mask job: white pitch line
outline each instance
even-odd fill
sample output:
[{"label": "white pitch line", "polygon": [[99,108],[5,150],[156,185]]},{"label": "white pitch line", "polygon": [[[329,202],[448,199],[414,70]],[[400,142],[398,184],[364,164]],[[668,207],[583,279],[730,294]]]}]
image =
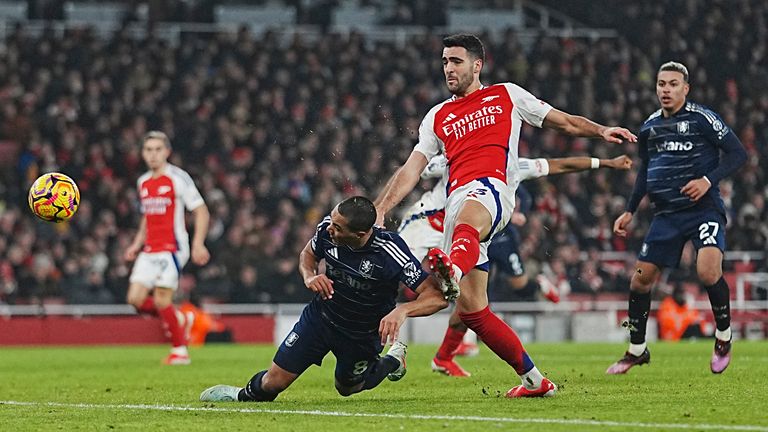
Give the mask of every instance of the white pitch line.
[{"label": "white pitch line", "polygon": [[609,421],[578,419],[517,418],[499,417],[433,415],[373,413],[353,413],[337,411],[297,410],[286,410],[262,408],[238,408],[200,407],[165,405],[125,404],[97,404],[75,403],[41,402],[7,401],[0,401],[0,406],[4,405],[15,406],[72,408],[85,409],[114,409],[170,411],[215,412],[240,413],[258,413],[325,416],[332,417],[354,417],[411,420],[425,420],[489,422],[572,425],[585,425],[589,426],[679,429],[749,431],[768,432],[768,426],[677,423],[652,423]]}]

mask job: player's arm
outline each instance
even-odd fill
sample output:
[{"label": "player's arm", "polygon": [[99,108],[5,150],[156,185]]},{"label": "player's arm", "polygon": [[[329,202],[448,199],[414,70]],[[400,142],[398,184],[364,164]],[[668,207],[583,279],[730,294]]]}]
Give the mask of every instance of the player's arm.
[{"label": "player's arm", "polygon": [[718,145],[722,151],[722,155],[717,168],[710,173],[698,179],[691,180],[681,189],[681,193],[687,195],[691,200],[696,201],[700,200],[712,186],[718,184],[721,179],[731,175],[747,161],[747,154],[743,145],[737,136],[732,131],[725,135]]},{"label": "player's arm", "polygon": [[542,126],[548,128],[557,130],[568,135],[591,138],[601,138],[608,142],[620,144],[624,140],[631,142],[635,142],[638,138],[626,128],[618,127],[608,127],[597,123],[585,117],[573,115],[564,112],[553,108],[548,112],[543,121]]},{"label": "player's arm", "polygon": [[631,221],[641,201],[646,194],[647,190],[647,174],[648,158],[646,142],[642,134],[638,148],[641,161],[632,194],[628,201],[626,211],[619,216],[614,222],[613,231],[617,236],[626,237],[627,233],[627,228]]},{"label": "player's arm", "polygon": [[418,151],[413,151],[403,166],[398,169],[386,188],[374,201],[377,211],[377,218],[376,223],[380,225],[383,223],[384,217],[389,211],[402,201],[408,193],[410,193],[419,181],[422,172],[426,166],[428,161],[426,156],[422,153]]},{"label": "player's arm", "polygon": [[192,210],[194,221],[194,232],[191,247],[191,254],[192,262],[198,265],[204,265],[210,260],[210,254],[205,245],[205,240],[208,232],[210,220],[210,214],[207,205],[203,204]]},{"label": "player's arm", "polygon": [[299,260],[299,271],[306,287],[313,292],[319,294],[325,300],[330,299],[334,293],[333,286],[333,281],[323,274],[317,274],[319,260],[312,249],[312,241],[309,241],[300,253]]},{"label": "player's arm", "polygon": [[626,155],[622,155],[615,158],[609,159],[602,159],[590,157],[574,157],[547,159],[549,167],[549,175],[577,172],[600,168],[603,167],[622,170],[629,170],[632,165],[632,160]]},{"label": "player's arm", "polygon": [[128,247],[125,252],[124,257],[127,261],[131,261],[135,260],[137,256],[144,244],[146,240],[146,217],[142,214],[140,223],[137,231],[132,242]]},{"label": "player's arm", "polygon": [[410,302],[404,303],[399,305],[381,320],[379,332],[381,336],[381,341],[382,345],[396,341],[401,327],[407,317],[418,317],[431,315],[447,307],[448,303],[440,289],[434,277],[428,277],[415,289],[418,295],[416,299]]}]

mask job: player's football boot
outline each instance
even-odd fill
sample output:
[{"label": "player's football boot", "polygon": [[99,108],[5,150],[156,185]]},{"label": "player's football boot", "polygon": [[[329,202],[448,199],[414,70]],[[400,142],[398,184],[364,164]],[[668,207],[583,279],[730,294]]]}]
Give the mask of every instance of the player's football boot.
[{"label": "player's football boot", "polygon": [[432,359],[431,365],[432,371],[437,372],[444,374],[448,376],[457,377],[468,377],[472,375],[469,372],[463,369],[459,364],[452,360],[442,360],[436,357]]},{"label": "player's football boot", "polygon": [[531,390],[522,385],[519,385],[512,388],[504,395],[508,398],[533,397],[550,397],[555,395],[557,391],[557,386],[548,379],[544,377],[539,388]]},{"label": "player's football boot", "polygon": [[730,340],[726,342],[715,338],[715,344],[713,353],[710,364],[712,373],[719,374],[723,372],[729,365],[731,358],[731,348],[732,344]]},{"label": "player's football boot", "polygon": [[397,341],[392,344],[386,355],[395,358],[400,364],[398,368],[394,371],[388,374],[387,378],[391,381],[397,381],[403,378],[407,372],[406,365],[407,345],[399,341]]},{"label": "player's football boot", "polygon": [[438,248],[433,248],[429,250],[427,257],[430,269],[440,282],[442,292],[447,300],[452,301],[457,299],[460,295],[459,282],[454,270],[450,257]]},{"label": "player's football boot", "polygon": [[181,354],[171,353],[164,359],[163,363],[167,365],[187,365],[191,364],[191,360],[188,354]]},{"label": "player's football boot", "polygon": [[558,303],[560,300],[559,289],[545,276],[540,274],[535,277],[541,288],[542,293],[546,299],[553,303]]},{"label": "player's football boot", "polygon": [[453,355],[457,356],[461,356],[472,357],[479,355],[479,348],[477,344],[473,343],[461,342],[455,350],[453,351]]},{"label": "player's football boot", "polygon": [[242,388],[228,385],[217,385],[204,390],[200,395],[200,401],[205,402],[227,402],[238,401],[238,396],[240,389]]},{"label": "player's football boot", "polygon": [[638,356],[632,355],[629,351],[625,352],[624,356],[619,360],[610,366],[606,371],[607,374],[625,374],[631,367],[650,363],[650,353],[647,348]]}]

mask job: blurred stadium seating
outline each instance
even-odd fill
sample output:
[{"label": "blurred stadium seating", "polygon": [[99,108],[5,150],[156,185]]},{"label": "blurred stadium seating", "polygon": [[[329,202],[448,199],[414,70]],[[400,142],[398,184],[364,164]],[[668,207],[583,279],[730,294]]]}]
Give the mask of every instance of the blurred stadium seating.
[{"label": "blurred stadium seating", "polygon": [[[456,18],[473,11],[464,3],[384,1],[252,2],[248,7],[229,1],[111,2],[108,8],[97,2],[26,1],[0,3],[0,262],[0,304],[122,304],[130,267],[121,257],[138,223],[135,181],[143,170],[138,140],[145,131],[158,128],[170,134],[174,147],[173,161],[192,173],[212,212],[212,222],[207,241],[213,261],[203,268],[187,267],[181,295],[213,303],[302,303],[310,298],[296,272],[298,254],[321,217],[341,198],[355,193],[374,196],[395,167],[405,160],[414,143],[419,122],[429,107],[446,96],[438,57],[441,34],[464,29]],[[691,72],[691,98],[720,112],[744,142],[750,157],[746,167],[720,185],[729,213],[727,269],[735,297],[745,301],[765,299],[764,276],[742,276],[766,271],[767,216],[765,159],[768,136],[768,3],[751,0],[682,3],[686,13],[664,14],[669,1],[618,6],[603,0],[599,15],[581,15],[578,2],[517,2],[504,12],[513,26],[501,30],[497,21],[463,20],[486,41],[489,60],[484,71],[484,82],[514,81],[558,108],[636,130],[657,105],[653,81],[658,64],[673,59],[685,62]],[[527,185],[535,197],[535,210],[523,232],[523,255],[531,273],[544,268],[565,283],[576,298],[607,299],[626,290],[634,256],[650,219],[646,203],[628,240],[611,236],[612,221],[623,209],[635,174],[600,171],[538,180]],[[26,209],[26,188],[39,173],[60,169],[77,180],[83,195],[82,207],[70,225],[52,225],[35,220]],[[520,155],[531,157],[637,155],[636,145],[616,146],[526,128],[521,136]],[[687,250],[680,272],[684,280],[694,281],[693,254]],[[365,28],[347,26],[349,17],[367,21]],[[253,22],[237,23],[237,16],[246,16]]]}]

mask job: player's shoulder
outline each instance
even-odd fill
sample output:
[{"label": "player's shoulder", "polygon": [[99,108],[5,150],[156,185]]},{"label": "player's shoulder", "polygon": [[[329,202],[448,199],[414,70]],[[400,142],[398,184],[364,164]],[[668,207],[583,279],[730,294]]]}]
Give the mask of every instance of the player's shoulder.
[{"label": "player's shoulder", "polygon": [[320,232],[321,230],[325,230],[327,228],[331,225],[331,216],[327,214],[317,225],[317,231]]},{"label": "player's shoulder", "polygon": [[643,128],[654,123],[658,121],[663,118],[662,115],[662,110],[658,109],[647,117],[643,124]]},{"label": "player's shoulder", "polygon": [[374,238],[371,244],[373,248],[381,250],[383,254],[389,257],[401,266],[405,265],[410,259],[408,246],[402,238],[397,233],[385,229],[381,227],[375,226],[373,234]]},{"label": "player's shoulder", "polygon": [[683,109],[694,117],[709,124],[714,126],[718,122],[722,122],[719,115],[715,111],[708,107],[698,103],[690,101],[687,101]]},{"label": "player's shoulder", "polygon": [[147,171],[144,173],[138,178],[137,183],[140,185],[145,182],[152,177],[152,173],[151,171]]}]

